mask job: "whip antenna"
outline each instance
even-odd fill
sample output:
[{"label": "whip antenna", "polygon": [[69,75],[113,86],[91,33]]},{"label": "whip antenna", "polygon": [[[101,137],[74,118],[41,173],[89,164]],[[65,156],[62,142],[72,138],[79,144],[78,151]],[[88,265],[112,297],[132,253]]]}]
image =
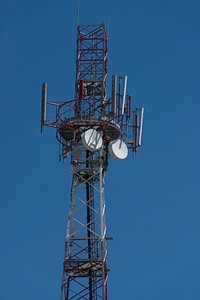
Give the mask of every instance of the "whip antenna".
[{"label": "whip antenna", "polygon": [[79,25],[80,11],[80,0],[77,0],[77,27]]}]

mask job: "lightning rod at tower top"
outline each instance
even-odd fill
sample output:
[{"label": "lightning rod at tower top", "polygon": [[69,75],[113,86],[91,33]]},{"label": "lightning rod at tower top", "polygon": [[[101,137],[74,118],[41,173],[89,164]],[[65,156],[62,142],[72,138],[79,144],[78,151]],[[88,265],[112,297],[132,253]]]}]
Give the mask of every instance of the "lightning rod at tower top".
[{"label": "lightning rod at tower top", "polygon": [[[61,102],[48,100],[47,93],[47,83],[42,83],[41,126],[41,132],[47,126],[55,128],[60,147],[60,158],[70,157],[72,182],[70,196],[70,205],[68,213],[67,228],[64,255],[60,300],[74,300],[83,299],[91,300],[108,299],[107,285],[108,281],[107,252],[106,243],[108,238],[106,234],[105,206],[104,193],[105,174],[110,156],[113,160],[124,160],[130,152],[133,157],[141,145],[144,108],[133,108],[131,95],[127,93],[128,79],[126,75],[120,76],[112,75],[112,94],[107,98],[106,88],[108,49],[106,27],[104,23],[98,25],[77,25],[77,32],[75,95],[73,99]],[[53,120],[49,118],[48,113],[50,107],[55,107],[55,115]]]}]

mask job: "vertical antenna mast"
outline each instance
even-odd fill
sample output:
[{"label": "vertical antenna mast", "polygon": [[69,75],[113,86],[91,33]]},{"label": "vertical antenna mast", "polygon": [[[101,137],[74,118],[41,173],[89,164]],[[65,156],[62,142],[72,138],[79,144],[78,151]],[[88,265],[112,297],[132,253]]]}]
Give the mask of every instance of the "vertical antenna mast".
[{"label": "vertical antenna mast", "polygon": [[77,0],[77,28],[79,24],[80,12],[80,0]]},{"label": "vertical antenna mast", "polygon": [[[107,35],[105,24],[96,25],[77,25],[77,42],[75,95],[74,99],[59,103],[48,101],[46,94],[46,84],[43,84],[42,93],[42,105],[41,122],[42,126],[49,126],[56,129],[56,136],[61,145],[61,156],[65,158],[71,153],[71,171],[72,179],[66,239],[64,257],[60,300],[84,299],[93,300],[108,300],[107,287],[107,281],[108,273],[107,264],[105,207],[104,190],[105,172],[107,168],[109,156],[118,161],[127,157],[129,148],[134,155],[141,142],[143,115],[144,109],[136,109],[132,115],[132,98],[127,93],[127,76],[113,76],[112,83],[112,97],[107,100],[106,87],[107,65]],[[48,109],[46,117],[46,108],[49,104],[55,108],[55,120],[48,120]],[[78,0],[77,21],[79,17],[79,2]]]}]

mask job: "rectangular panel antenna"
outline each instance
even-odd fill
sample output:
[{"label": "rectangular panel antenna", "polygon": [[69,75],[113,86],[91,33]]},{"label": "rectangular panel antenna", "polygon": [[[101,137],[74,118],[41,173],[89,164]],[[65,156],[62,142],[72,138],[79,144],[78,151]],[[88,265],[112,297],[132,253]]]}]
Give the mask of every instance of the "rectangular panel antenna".
[{"label": "rectangular panel antenna", "polygon": [[140,121],[139,134],[139,138],[138,145],[141,146],[142,135],[143,123],[144,112],[144,108],[142,106],[141,110]]},{"label": "rectangular panel antenna", "polygon": [[138,145],[138,119],[137,110],[133,112],[133,142],[134,140],[133,147],[133,153],[136,153]]},{"label": "rectangular panel antenna", "polygon": [[117,81],[117,77],[118,76],[114,75],[112,77],[112,105],[111,110],[113,115],[116,115],[116,93]]},{"label": "rectangular panel antenna", "polygon": [[43,131],[43,127],[46,120],[46,112],[47,96],[47,83],[43,83],[42,86],[42,96],[41,111],[41,132]]},{"label": "rectangular panel antenna", "polygon": [[122,115],[124,115],[125,104],[126,96],[127,81],[127,76],[124,76],[124,87],[123,91],[122,106]]},{"label": "rectangular panel antenna", "polygon": [[128,117],[131,118],[132,116],[132,96],[129,96],[128,99]]}]

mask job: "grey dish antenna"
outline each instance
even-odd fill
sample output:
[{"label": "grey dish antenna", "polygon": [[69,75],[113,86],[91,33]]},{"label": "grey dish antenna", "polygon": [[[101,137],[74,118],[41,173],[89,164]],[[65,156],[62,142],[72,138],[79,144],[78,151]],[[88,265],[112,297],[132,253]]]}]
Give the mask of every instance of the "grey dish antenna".
[{"label": "grey dish antenna", "polygon": [[120,139],[110,142],[109,147],[108,146],[109,153],[113,159],[118,160],[122,160],[126,158],[128,154],[128,149],[125,143]]}]

